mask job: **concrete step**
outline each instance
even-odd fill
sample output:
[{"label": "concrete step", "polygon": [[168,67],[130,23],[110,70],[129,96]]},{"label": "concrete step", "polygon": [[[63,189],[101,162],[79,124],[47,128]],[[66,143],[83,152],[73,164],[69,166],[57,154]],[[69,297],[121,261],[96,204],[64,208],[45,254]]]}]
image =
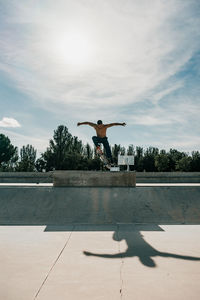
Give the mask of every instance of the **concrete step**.
[{"label": "concrete step", "polygon": [[116,172],[106,171],[102,172],[94,171],[54,171],[53,174],[53,183],[54,187],[66,187],[70,186],[75,187],[75,186],[84,187],[88,186],[89,187],[135,187],[136,185],[136,177],[135,172]]}]

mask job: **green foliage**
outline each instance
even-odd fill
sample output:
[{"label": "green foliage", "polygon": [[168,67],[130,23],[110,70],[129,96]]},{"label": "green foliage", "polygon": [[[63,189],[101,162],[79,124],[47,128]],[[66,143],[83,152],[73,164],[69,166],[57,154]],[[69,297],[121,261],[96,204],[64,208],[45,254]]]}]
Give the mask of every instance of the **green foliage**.
[{"label": "green foliage", "polygon": [[81,141],[76,137],[71,135],[68,130],[67,126],[60,125],[54,132],[53,139],[50,140],[49,146],[47,149],[36,162],[36,167],[38,171],[43,171],[43,170],[47,171],[56,170],[92,170],[90,169],[99,170],[100,168],[100,163],[99,159],[93,159],[93,151],[89,144],[83,145],[82,141]]},{"label": "green foliage", "polygon": [[10,139],[4,135],[2,134],[0,134],[0,170],[3,171],[14,171],[16,161],[18,160],[17,147],[14,147],[11,143]]},{"label": "green foliage", "polygon": [[90,159],[86,162],[88,162],[88,170],[100,170],[101,168],[101,162],[99,158],[93,158],[95,159]]},{"label": "green foliage", "polygon": [[94,152],[88,143],[87,143],[85,147],[84,148],[83,152],[84,156],[88,159],[92,159],[93,158],[93,154]]},{"label": "green foliage", "polygon": [[144,151],[144,154],[143,163],[145,171],[150,172],[154,172],[156,171],[155,162],[155,158],[157,154],[158,156],[159,151],[158,149],[153,147],[150,147],[145,150],[147,151]]},{"label": "green foliage", "polygon": [[155,166],[159,173],[160,172],[164,172],[169,171],[169,163],[170,161],[168,156],[167,153],[163,152],[160,152],[162,153],[156,155],[155,158]]},{"label": "green foliage", "polygon": [[132,143],[130,146],[129,144],[127,151],[127,155],[135,155],[134,145],[133,147]]},{"label": "green foliage", "polygon": [[198,151],[194,151],[192,152],[191,161],[191,171],[195,172],[200,171],[200,153]]},{"label": "green foliage", "polygon": [[52,140],[51,138],[49,145],[50,143],[49,149],[47,149],[47,151],[44,156],[46,156],[47,163],[50,163],[51,167],[56,169],[59,170],[65,169],[66,161],[66,154],[72,152],[72,149],[74,145],[72,136],[68,131],[67,127],[61,125],[54,131],[54,135]]},{"label": "green foliage", "polygon": [[35,167],[38,172],[43,172],[47,171],[46,165],[46,161],[42,158],[44,157],[40,157],[40,158],[36,160]]},{"label": "green foliage", "polygon": [[170,149],[169,154],[168,152],[169,162],[169,171],[175,171],[176,169],[176,163],[185,156],[185,153],[183,152],[179,152],[178,150],[174,149]]},{"label": "green foliage", "polygon": [[[32,145],[23,146],[20,150],[20,159],[18,156],[17,148],[12,145],[8,137],[0,133],[0,171],[40,171],[38,172],[57,170],[101,170],[102,164],[94,149],[87,143],[85,146],[76,136],[72,136],[67,127],[61,124],[54,132],[53,137],[49,142],[49,146],[43,154],[36,160],[36,151]],[[200,155],[199,151],[193,151],[191,155],[184,152],[181,152],[175,149],[171,149],[167,152],[166,150],[160,150],[154,147],[145,148],[137,146],[129,145],[127,149],[120,145],[115,144],[112,148],[112,154],[114,163],[117,164],[119,152],[122,155],[126,154],[135,156],[135,165],[130,168],[131,170],[153,172],[180,171],[187,172],[191,171],[200,172]]]},{"label": "green foliage", "polygon": [[11,143],[9,138],[2,134],[0,134],[0,164],[3,163],[7,163],[14,155],[16,151],[16,149]]},{"label": "green foliage", "polygon": [[143,153],[144,155],[143,151],[144,152],[142,147],[138,147],[137,145],[136,149],[135,160],[135,170],[140,171],[144,171],[144,158]]},{"label": "green foliage", "polygon": [[191,171],[191,161],[192,161],[191,157],[185,156],[183,157],[179,160],[176,162],[176,170],[178,171],[187,172]]},{"label": "green foliage", "polygon": [[20,150],[20,160],[18,164],[17,163],[16,171],[27,172],[31,172],[35,171],[36,155],[36,151],[33,146],[28,144],[27,146],[23,146]]}]

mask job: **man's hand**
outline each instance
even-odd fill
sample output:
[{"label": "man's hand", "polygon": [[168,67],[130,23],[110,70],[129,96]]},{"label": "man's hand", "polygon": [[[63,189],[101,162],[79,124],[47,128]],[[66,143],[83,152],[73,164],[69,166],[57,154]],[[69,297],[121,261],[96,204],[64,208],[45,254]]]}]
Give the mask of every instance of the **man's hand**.
[{"label": "man's hand", "polygon": [[122,126],[126,126],[126,123],[122,123]]},{"label": "man's hand", "polygon": [[82,124],[79,122],[78,121],[77,126],[80,126]]}]

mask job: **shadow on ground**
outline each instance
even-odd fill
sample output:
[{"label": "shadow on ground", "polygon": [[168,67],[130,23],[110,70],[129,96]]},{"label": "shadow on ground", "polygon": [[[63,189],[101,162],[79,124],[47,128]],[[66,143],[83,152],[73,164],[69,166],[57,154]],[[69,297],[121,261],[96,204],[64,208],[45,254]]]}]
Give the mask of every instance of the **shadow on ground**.
[{"label": "shadow on ground", "polygon": [[165,252],[161,252],[152,247],[149,243],[145,241],[140,231],[165,231],[158,225],[150,225],[122,224],[124,225],[90,225],[62,226],[58,226],[48,225],[44,231],[113,231],[113,240],[119,242],[125,240],[127,247],[126,252],[119,252],[115,254],[111,254],[107,253],[103,254],[84,251],[82,252],[88,256],[94,256],[102,258],[107,258],[114,259],[119,258],[138,257],[142,264],[148,267],[156,267],[156,264],[153,258],[158,256],[162,257],[179,259],[196,261],[200,261],[200,257],[195,257],[176,254]]}]

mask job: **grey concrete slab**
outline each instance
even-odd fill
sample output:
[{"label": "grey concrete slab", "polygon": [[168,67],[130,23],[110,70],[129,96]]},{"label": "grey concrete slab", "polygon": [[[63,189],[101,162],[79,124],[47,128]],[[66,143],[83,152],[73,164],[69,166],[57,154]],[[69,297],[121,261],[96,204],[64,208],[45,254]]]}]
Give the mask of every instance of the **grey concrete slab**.
[{"label": "grey concrete slab", "polygon": [[115,261],[111,260],[104,262],[98,258],[86,256],[83,252],[92,249],[98,252],[102,253],[106,252],[113,253],[119,252],[119,245],[112,240],[113,231],[108,230],[104,231],[99,227],[99,231],[92,231],[91,229],[88,231],[80,231],[75,228],[68,245],[59,261],[56,265],[51,275],[42,289],[38,296],[38,300],[71,299],[69,300],[85,299],[113,299],[120,300],[120,261]]},{"label": "grey concrete slab", "polygon": [[146,224],[90,225],[70,225],[60,226],[56,225],[40,226],[0,226],[0,264],[1,268],[0,279],[0,299],[9,300],[27,300],[32,299],[46,300],[57,299],[61,300],[70,299],[106,299],[166,300],[164,299],[181,300],[188,299],[199,300],[200,290],[200,225],[170,225]]},{"label": "grey concrete slab", "polygon": [[5,300],[26,300],[33,299],[46,276],[59,255],[70,235],[70,231],[66,232],[59,232],[55,233],[51,232],[44,232],[46,226],[0,226],[0,265],[1,269],[0,276],[0,299]]},{"label": "grey concrete slab", "polygon": [[200,277],[200,226],[171,226],[160,226],[164,231],[137,231],[129,232],[125,231],[120,233],[122,238],[125,238],[128,245],[128,251],[127,249],[122,259],[123,263],[122,271],[123,285],[123,299],[129,300],[133,298],[137,300],[143,299],[153,300],[151,299],[165,300],[169,299],[176,300],[191,299],[195,300],[199,299],[200,291],[200,287],[199,283]]},{"label": "grey concrete slab", "polygon": [[134,172],[125,172],[127,171],[119,172],[115,172],[101,171],[103,172],[95,171],[81,171],[83,170],[75,171],[68,170],[64,171],[54,171],[53,174],[53,185],[56,187],[88,187],[86,186],[93,187],[135,187],[136,183],[136,173]]},{"label": "grey concrete slab", "polygon": [[19,186],[5,187],[0,186],[0,224],[9,225],[29,224],[30,225],[82,223],[104,224],[131,223],[155,223],[200,224],[200,186],[160,186],[127,187],[120,188],[118,187],[57,187],[21,187]]}]

